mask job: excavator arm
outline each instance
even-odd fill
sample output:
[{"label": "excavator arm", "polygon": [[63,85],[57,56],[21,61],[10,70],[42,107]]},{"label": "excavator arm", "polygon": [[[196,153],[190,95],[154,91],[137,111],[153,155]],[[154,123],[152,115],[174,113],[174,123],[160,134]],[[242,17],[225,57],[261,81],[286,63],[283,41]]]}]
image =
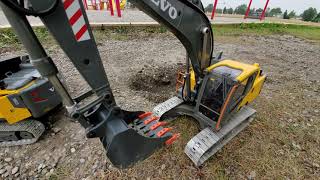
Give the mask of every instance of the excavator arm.
[{"label": "excavator arm", "polygon": [[[117,106],[94,39],[83,4],[81,0],[29,0],[33,9],[26,9],[18,4],[16,0],[0,0],[0,5],[9,22],[22,43],[28,51],[32,63],[37,69],[43,77],[47,77],[62,98],[65,105],[72,118],[77,119],[85,129],[88,138],[100,138],[101,141],[107,152],[107,156],[115,166],[124,168],[146,158],[150,155],[158,148],[166,144],[170,144],[179,136],[169,132],[170,128],[164,128],[155,116],[151,113],[146,113],[142,111],[136,112],[130,112],[123,110]],[[201,78],[205,69],[210,65],[213,49],[213,37],[210,23],[203,11],[203,7],[200,1],[174,0],[132,0],[139,8],[170,29],[182,43],[186,49],[189,55],[191,63],[197,78]],[[47,54],[32,29],[25,15],[34,15],[39,17],[76,68],[90,86],[92,90],[74,99],[73,100],[68,92],[57,76],[58,71],[52,60]],[[78,103],[90,96],[94,96],[96,99],[82,106]]]}]

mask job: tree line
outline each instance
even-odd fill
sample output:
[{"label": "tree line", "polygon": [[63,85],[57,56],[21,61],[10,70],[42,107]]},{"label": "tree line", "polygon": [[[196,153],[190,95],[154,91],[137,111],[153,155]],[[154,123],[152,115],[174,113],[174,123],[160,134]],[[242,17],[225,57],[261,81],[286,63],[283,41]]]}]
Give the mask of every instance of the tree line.
[{"label": "tree line", "polygon": [[[281,17],[285,19],[296,18],[302,18],[303,21],[305,21],[320,22],[320,12],[317,12],[317,9],[311,7],[304,11],[301,15],[296,15],[298,14],[294,11],[287,12],[289,11],[285,9],[284,13],[281,8],[277,7],[278,8],[267,8],[265,15],[267,17]],[[245,14],[247,9],[247,4],[238,5],[235,9],[231,8],[224,7],[223,9],[219,8],[216,9],[216,13],[227,14],[238,14],[243,15]],[[257,9],[253,8],[251,8],[249,14],[252,15],[259,16],[263,11],[262,7]],[[212,12],[213,8],[213,4],[209,4],[205,9],[206,12]]]}]

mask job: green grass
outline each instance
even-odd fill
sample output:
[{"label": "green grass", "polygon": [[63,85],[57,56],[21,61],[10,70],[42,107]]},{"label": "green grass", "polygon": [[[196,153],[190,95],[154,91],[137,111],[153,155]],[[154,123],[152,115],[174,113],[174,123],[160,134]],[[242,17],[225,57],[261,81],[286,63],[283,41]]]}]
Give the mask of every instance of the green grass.
[{"label": "green grass", "polygon": [[[5,29],[0,29],[0,51],[2,47],[3,48],[10,48],[21,49],[22,47],[20,42],[17,36],[11,28],[7,28]],[[47,44],[53,43],[54,41],[52,37],[49,33],[45,28],[40,28],[36,27],[38,28],[34,28],[34,32],[41,42],[43,42]]]},{"label": "green grass", "polygon": [[101,40],[110,39],[122,41],[133,39],[139,37],[149,37],[155,34],[162,34],[167,32],[167,29],[164,27],[126,27],[118,26],[116,27],[111,27],[95,28],[93,32],[97,41]]},{"label": "green grass", "polygon": [[[213,28],[215,37],[233,37],[251,35],[261,35],[286,34],[295,36],[301,38],[320,42],[320,27],[307,26],[299,25],[290,25],[271,23],[253,23],[251,24],[223,25],[213,25]],[[156,34],[164,34],[168,32],[165,28],[161,26],[162,27],[105,27],[94,30],[94,34],[96,38],[98,43],[106,39],[112,39],[116,40],[125,41],[139,37],[151,37]],[[12,49],[21,49],[22,47],[17,37],[14,32],[10,29],[0,29],[0,50],[4,51]],[[53,39],[45,28],[33,28],[40,41],[47,45],[54,43]]]},{"label": "green grass", "polygon": [[301,38],[311,40],[320,41],[320,27],[309,26],[299,25],[288,25],[284,24],[266,23],[250,23],[252,24],[248,24],[226,25],[213,25],[214,32],[215,36],[235,36],[256,35],[263,35],[282,34],[286,34],[295,36]]}]

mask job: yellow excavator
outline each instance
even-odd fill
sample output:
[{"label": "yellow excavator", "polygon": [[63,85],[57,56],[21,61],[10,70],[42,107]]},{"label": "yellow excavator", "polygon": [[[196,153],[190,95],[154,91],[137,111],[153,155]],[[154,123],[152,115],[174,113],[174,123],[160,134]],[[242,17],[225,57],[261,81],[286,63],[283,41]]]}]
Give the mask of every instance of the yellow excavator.
[{"label": "yellow excavator", "polygon": [[[198,166],[203,163],[220,149],[247,126],[254,118],[256,111],[248,106],[259,94],[261,90],[266,77],[258,64],[247,64],[232,60],[222,60],[222,53],[214,55],[213,50],[214,46],[212,26],[205,13],[201,1],[185,0],[131,0],[135,5],[171,31],[180,41],[186,49],[187,54],[184,72],[178,72],[176,91],[177,95],[158,105],[152,111],[130,111],[124,110],[117,106],[106,73],[108,67],[104,68],[81,0],[29,0],[32,8],[26,9],[14,0],[0,0],[0,5],[9,22],[29,54],[31,63],[41,76],[47,79],[60,97],[70,116],[79,122],[85,129],[87,138],[99,138],[106,151],[107,156],[116,167],[127,168],[148,157],[156,150],[165,145],[169,145],[178,139],[180,133],[171,133],[172,128],[166,127],[166,121],[180,115],[192,116],[199,123],[201,131],[188,142],[185,148],[186,155]],[[91,88],[91,90],[73,99],[57,75],[58,71],[53,60],[49,57],[33,31],[26,17],[27,15],[38,16],[78,71]],[[2,139],[6,139],[5,134],[18,132],[6,132],[0,131]],[[38,129],[37,125],[32,127]]]}]

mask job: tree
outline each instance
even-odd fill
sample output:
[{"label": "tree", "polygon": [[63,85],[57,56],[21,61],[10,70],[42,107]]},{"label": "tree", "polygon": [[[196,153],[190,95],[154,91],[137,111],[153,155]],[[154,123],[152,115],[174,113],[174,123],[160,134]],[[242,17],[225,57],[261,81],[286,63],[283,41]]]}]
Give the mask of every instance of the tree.
[{"label": "tree", "polygon": [[131,0],[128,0],[127,4],[127,8],[131,8],[132,9],[136,8],[135,3],[132,3]]},{"label": "tree", "polygon": [[283,15],[283,19],[290,19],[289,15],[288,14],[287,10],[286,10]]},{"label": "tree", "polygon": [[293,18],[297,16],[296,15],[295,11],[292,11],[288,14],[289,18]]},{"label": "tree", "polygon": [[264,11],[262,10],[264,9],[260,8],[255,11],[261,13]]},{"label": "tree", "polygon": [[311,21],[316,22],[320,22],[320,13]]},{"label": "tree", "polygon": [[272,16],[276,16],[282,14],[282,11],[280,7],[276,8],[274,8],[270,10],[269,15]]},{"label": "tree", "polygon": [[227,13],[227,9],[228,8],[224,7],[223,12],[223,14],[226,14]]},{"label": "tree", "polygon": [[268,7],[265,12],[265,17],[269,17],[270,15],[270,10],[272,10]]},{"label": "tree", "polygon": [[256,11],[255,7],[254,9],[253,7],[251,10],[250,8],[249,14],[251,15],[255,13]]},{"label": "tree", "polygon": [[222,14],[223,10],[224,9],[217,8],[216,11],[216,13]]},{"label": "tree", "polygon": [[209,4],[205,9],[206,12],[212,12],[213,8],[213,4]]},{"label": "tree", "polygon": [[228,10],[227,8],[227,13],[229,14],[233,14],[234,10],[233,12],[233,8],[229,8]]},{"label": "tree", "polygon": [[304,11],[301,16],[303,17],[301,18],[305,21],[311,21],[316,18],[317,14],[317,10],[314,8],[310,7],[310,8]]},{"label": "tree", "polygon": [[240,5],[237,7],[236,8],[234,11],[235,14],[240,14],[244,15],[247,9],[247,5],[245,4],[241,4],[243,5]]}]

